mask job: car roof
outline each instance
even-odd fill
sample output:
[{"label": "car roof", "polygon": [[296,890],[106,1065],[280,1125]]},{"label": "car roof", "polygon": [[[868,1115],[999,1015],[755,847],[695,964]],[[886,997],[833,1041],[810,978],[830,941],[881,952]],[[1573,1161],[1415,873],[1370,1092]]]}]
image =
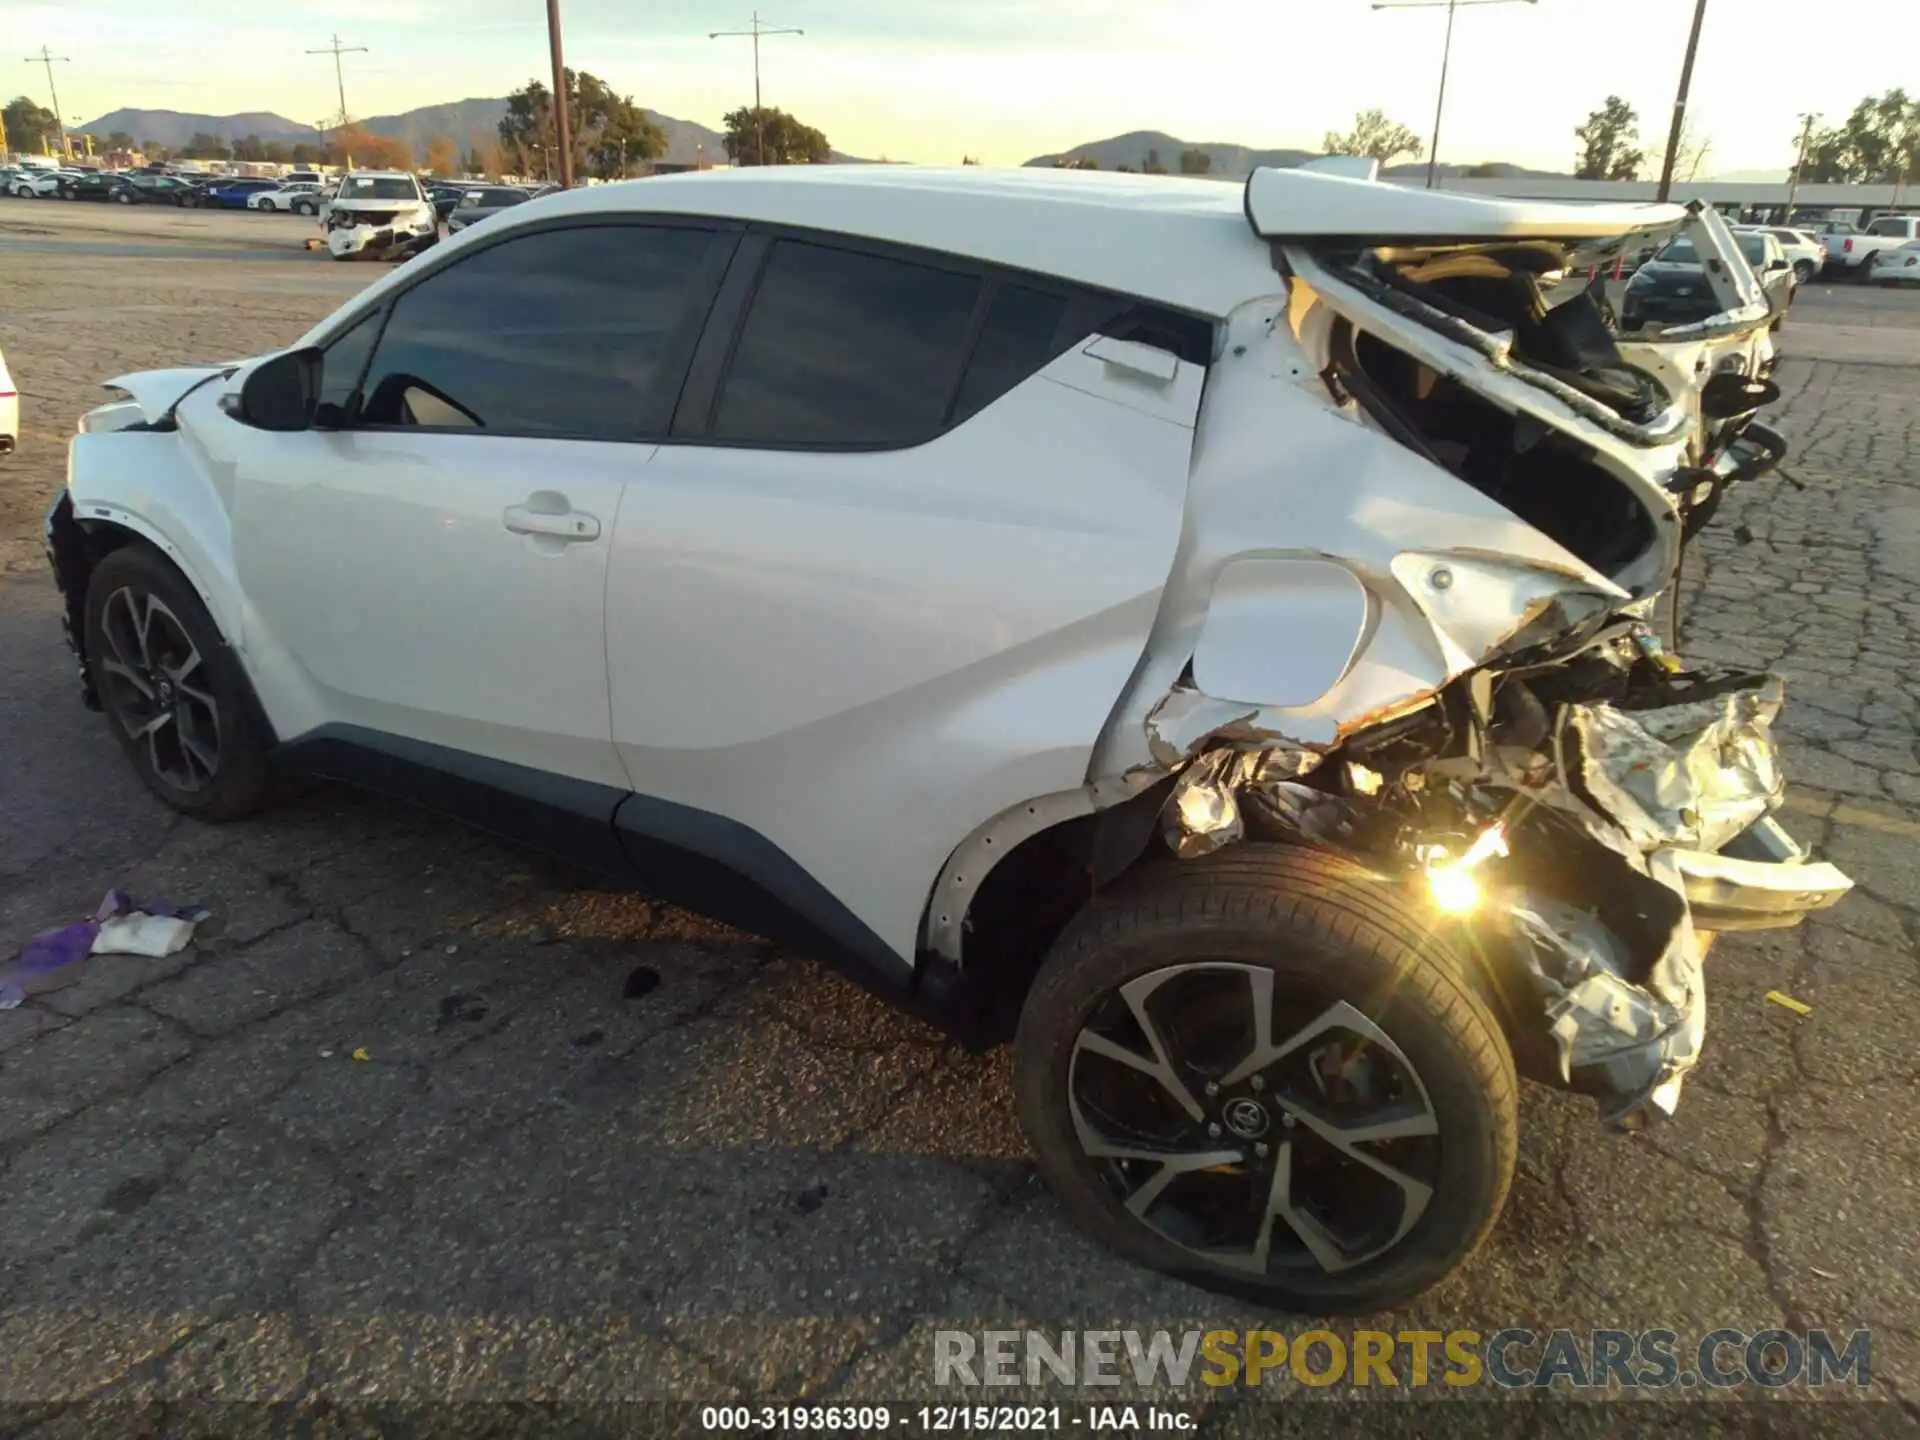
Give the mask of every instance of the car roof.
[{"label": "car roof", "polygon": [[557,192],[515,209],[514,226],[560,215],[655,212],[787,224],[951,253],[1145,298],[1208,316],[1222,316],[1253,297],[1280,289],[1268,250],[1248,226],[1240,184],[1177,177],[1055,170],[917,167],[877,165],[772,166],[660,176]]},{"label": "car roof", "polygon": [[398,171],[365,170],[354,170],[341,178],[360,179],[366,178],[379,179],[402,179],[413,180],[417,178],[410,172]]}]

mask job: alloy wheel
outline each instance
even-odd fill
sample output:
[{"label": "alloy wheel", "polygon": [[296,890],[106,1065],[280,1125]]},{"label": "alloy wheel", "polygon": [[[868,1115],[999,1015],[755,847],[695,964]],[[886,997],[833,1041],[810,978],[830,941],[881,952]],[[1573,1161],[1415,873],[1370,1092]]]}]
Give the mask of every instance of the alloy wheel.
[{"label": "alloy wheel", "polygon": [[1159,969],[1131,980],[1104,998],[1077,1036],[1068,1074],[1069,1110],[1080,1148],[1099,1170],[1110,1194],[1132,1217],[1210,1265],[1259,1277],[1286,1268],[1314,1268],[1332,1275],[1381,1256],[1404,1240],[1429,1206],[1439,1174],[1439,1121],[1425,1087],[1406,1054],[1371,1020],[1348,1001],[1278,986],[1270,969],[1225,961],[1202,961]]},{"label": "alloy wheel", "polygon": [[154,774],[182,792],[203,790],[220,771],[221,718],[218,701],[205,686],[209,678],[200,652],[179,619],[157,595],[125,586],[109,596],[102,613],[101,630],[107,652],[97,657],[103,695],[110,713],[132,740],[145,742],[147,758]]}]

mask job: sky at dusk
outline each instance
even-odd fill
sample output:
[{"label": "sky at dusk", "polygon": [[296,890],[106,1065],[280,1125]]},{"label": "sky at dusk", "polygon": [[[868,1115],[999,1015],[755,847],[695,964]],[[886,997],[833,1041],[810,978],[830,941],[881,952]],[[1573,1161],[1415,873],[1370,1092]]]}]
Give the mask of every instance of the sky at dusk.
[{"label": "sky at dusk", "polygon": [[[838,150],[871,157],[955,164],[963,154],[1001,165],[1134,129],[1160,130],[1188,140],[1317,148],[1323,132],[1376,105],[1425,136],[1430,130],[1446,12],[1436,8],[1375,11],[1368,0],[1033,0],[767,0],[764,22],[807,31],[763,41],[764,98],[823,130]],[[20,58],[44,44],[72,61],[55,68],[61,107],[72,124],[123,106],[214,114],[260,110],[309,124],[337,109],[332,60],[306,53],[334,35],[369,52],[345,57],[348,109],[362,117],[471,97],[502,95],[548,69],[541,0],[285,0],[266,6],[223,0],[9,0],[2,90],[49,104],[45,70]],[[1575,126],[1612,91],[1639,110],[1648,151],[1662,148],[1694,0],[1540,0],[1462,8],[1456,27],[1441,159],[1463,163],[1494,159],[1563,171],[1573,166]],[[1904,44],[1885,27],[1808,24],[1809,6],[1780,0],[1710,0],[1694,84],[1693,115],[1712,147],[1700,175],[1788,168],[1803,111],[1838,119],[1862,96],[1896,86],[1920,89],[1920,14]],[[723,111],[752,101],[750,49],[746,40],[708,40],[708,31],[745,28],[752,7],[723,0],[563,0],[568,60],[651,109],[717,127]]]}]

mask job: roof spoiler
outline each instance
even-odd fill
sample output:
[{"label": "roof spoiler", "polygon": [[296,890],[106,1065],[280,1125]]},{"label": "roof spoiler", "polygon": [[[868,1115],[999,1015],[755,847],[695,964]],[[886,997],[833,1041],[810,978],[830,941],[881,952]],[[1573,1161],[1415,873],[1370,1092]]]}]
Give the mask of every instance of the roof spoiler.
[{"label": "roof spoiler", "polygon": [[1244,209],[1251,227],[1263,238],[1276,240],[1369,239],[1376,243],[1515,239],[1597,241],[1672,230],[1689,220],[1688,211],[1680,205],[1604,203],[1584,204],[1491,197],[1417,188],[1377,180],[1377,164],[1366,157],[1329,156],[1289,169],[1264,167],[1254,170],[1245,184]]}]

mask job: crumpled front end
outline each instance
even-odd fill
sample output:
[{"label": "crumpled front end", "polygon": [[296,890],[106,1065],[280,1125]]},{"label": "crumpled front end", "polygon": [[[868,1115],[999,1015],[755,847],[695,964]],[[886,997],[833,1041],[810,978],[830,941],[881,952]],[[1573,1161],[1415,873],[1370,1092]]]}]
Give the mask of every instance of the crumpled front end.
[{"label": "crumpled front end", "polygon": [[431,205],[372,210],[336,203],[328,211],[324,222],[326,246],[334,259],[390,260],[407,258],[437,240],[437,223]]},{"label": "crumpled front end", "polygon": [[1624,617],[1587,642],[1465,677],[1418,714],[1363,731],[1325,754],[1294,746],[1207,742],[1182,772],[1162,815],[1164,837],[1177,856],[1201,855],[1246,836],[1334,847],[1401,881],[1463,947],[1479,955],[1501,993],[1517,1056],[1535,1056],[1535,1075],[1596,1096],[1609,1123],[1634,1129],[1675,1108],[1685,1074],[1700,1058],[1706,1023],[1704,960],[1714,932],[1791,924],[1838,901],[1852,884],[1835,866],[1810,860],[1774,817],[1785,791],[1772,724],[1784,697],[1778,675],[1682,671],[1640,620]]}]

